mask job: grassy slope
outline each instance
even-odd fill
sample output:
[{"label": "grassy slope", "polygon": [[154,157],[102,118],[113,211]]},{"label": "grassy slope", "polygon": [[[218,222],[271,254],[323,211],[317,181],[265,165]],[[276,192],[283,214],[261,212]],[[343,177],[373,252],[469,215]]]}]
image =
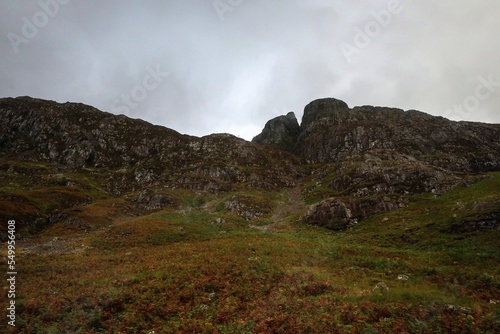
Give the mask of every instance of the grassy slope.
[{"label": "grassy slope", "polygon": [[[500,298],[498,230],[455,233],[451,226],[465,220],[478,219],[483,214],[500,209],[500,173],[493,173],[491,177],[467,188],[457,189],[443,196],[425,195],[414,196],[406,209],[371,217],[346,232],[334,232],[300,223],[299,219],[304,207],[295,190],[269,194],[269,203],[275,203],[275,211],[259,220],[249,222],[224,208],[221,202],[232,196],[195,195],[187,191],[174,192],[179,204],[163,211],[134,218],[119,212],[124,199],[108,197],[96,187],[78,187],[78,182],[88,182],[88,176],[73,174],[68,176],[79,190],[65,190],[85,194],[95,199],[93,203],[71,209],[89,225],[86,232],[56,224],[36,237],[18,243],[18,326],[14,333],[147,333],[153,330],[157,333],[421,333],[494,333],[500,331],[500,306],[493,303]],[[16,191],[44,210],[53,199],[38,196],[38,192],[10,183],[3,191]],[[246,192],[241,194],[261,199],[267,194]],[[226,219],[223,224],[210,224],[217,216]],[[410,280],[398,280],[398,275],[407,275]],[[2,309],[6,301],[2,296]]]}]

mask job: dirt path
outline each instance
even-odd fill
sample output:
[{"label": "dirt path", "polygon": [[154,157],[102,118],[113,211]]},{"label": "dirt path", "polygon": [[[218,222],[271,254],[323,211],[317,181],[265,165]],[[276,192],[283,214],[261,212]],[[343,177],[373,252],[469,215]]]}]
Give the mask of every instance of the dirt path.
[{"label": "dirt path", "polygon": [[290,216],[298,212],[301,212],[305,210],[307,206],[302,198],[301,193],[301,188],[298,186],[292,189],[284,191],[283,194],[284,200],[278,201],[274,209],[270,218],[271,224],[265,225],[250,225],[254,228],[266,232],[272,231],[276,228],[281,225],[287,224],[289,222]]},{"label": "dirt path", "polygon": [[306,204],[302,198],[301,193],[301,188],[298,186],[286,192],[285,193],[287,197],[285,201],[279,201],[271,216],[271,221],[274,223],[279,223],[292,214],[296,212],[304,210],[306,208]]},{"label": "dirt path", "polygon": [[19,249],[26,254],[35,254],[39,255],[52,254],[70,254],[81,253],[90,248],[86,244],[85,236],[78,234],[76,235],[64,236],[49,238],[32,238],[24,240],[20,240],[18,243]]}]

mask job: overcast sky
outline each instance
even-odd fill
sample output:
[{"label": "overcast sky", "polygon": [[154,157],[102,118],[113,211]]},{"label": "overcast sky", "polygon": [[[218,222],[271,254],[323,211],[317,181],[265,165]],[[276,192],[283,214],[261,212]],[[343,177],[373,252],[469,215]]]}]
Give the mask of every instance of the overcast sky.
[{"label": "overcast sky", "polygon": [[0,4],[0,97],[27,95],[62,102],[70,101],[90,104],[102,110],[138,118],[196,136],[226,132],[248,139],[258,134],[267,120],[293,110],[301,120],[305,104],[317,98],[334,97],[345,101],[349,106],[376,105],[420,110],[435,115],[444,115],[452,119],[500,123],[500,0],[372,0],[292,0],[282,1],[260,0],[108,0],[104,1],[90,0],[2,0]]}]

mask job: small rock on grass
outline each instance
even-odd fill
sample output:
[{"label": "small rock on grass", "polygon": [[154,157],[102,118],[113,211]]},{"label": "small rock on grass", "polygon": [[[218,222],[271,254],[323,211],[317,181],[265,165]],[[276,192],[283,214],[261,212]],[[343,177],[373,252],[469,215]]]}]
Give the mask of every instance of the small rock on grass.
[{"label": "small rock on grass", "polygon": [[378,282],[372,290],[374,292],[385,292],[389,291],[389,287],[384,283],[382,282]]}]

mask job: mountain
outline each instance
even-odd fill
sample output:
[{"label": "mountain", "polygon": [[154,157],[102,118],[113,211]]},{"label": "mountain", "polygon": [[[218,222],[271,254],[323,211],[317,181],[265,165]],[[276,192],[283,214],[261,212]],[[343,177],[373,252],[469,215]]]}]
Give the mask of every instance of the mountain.
[{"label": "mountain", "polygon": [[481,172],[500,169],[500,144],[498,140],[500,125],[468,122],[454,122],[441,117],[435,117],[416,110],[404,111],[400,109],[368,106],[349,108],[345,102],[331,98],[313,101],[305,107],[304,114],[300,128],[293,115],[281,116],[269,121],[261,134],[254,138],[252,142],[268,144],[287,149],[313,163],[330,163],[356,156],[384,151],[411,156],[426,163],[463,172]]},{"label": "mountain", "polygon": [[[181,188],[214,193],[233,191],[241,188],[271,190],[294,186],[301,172],[298,158],[284,151],[254,145],[228,134],[216,134],[200,138],[180,134],[176,131],[139,120],[102,112],[92,107],[76,103],[59,103],[26,97],[0,99],[0,132],[0,156],[3,161],[2,170],[18,175],[33,174],[29,186],[51,183],[49,175],[55,178],[63,172],[74,171],[100,175],[100,186],[111,195],[116,196],[153,187],[169,189]],[[52,212],[45,210],[25,196],[5,193],[1,195],[3,206],[0,210],[3,225],[8,217],[24,217],[19,221],[28,221],[28,225],[37,225],[36,221],[46,221]],[[37,175],[37,171],[28,171],[23,167],[13,166],[7,162],[11,160],[36,163],[41,162],[58,166],[41,170],[42,175]],[[76,196],[74,204],[88,201]],[[20,201],[31,209],[13,204]],[[62,209],[71,203],[61,203]],[[63,202],[69,201],[66,195]],[[5,233],[0,233],[5,239]]]},{"label": "mountain", "polygon": [[500,208],[500,125],[452,121],[413,110],[366,106],[350,108],[345,102],[330,97],[307,104],[300,124],[293,112],[269,120],[251,143],[228,134],[214,134],[199,138],[121,115],[113,115],[79,103],[62,103],[26,97],[0,99],[0,240],[7,241],[7,221],[16,220],[16,245],[23,276],[18,333],[61,332],[203,332],[226,333],[238,332],[287,333],[310,332],[462,332],[495,332],[498,328],[498,274]]},{"label": "mountain", "polygon": [[500,125],[468,122],[454,122],[441,117],[435,117],[415,110],[405,111],[399,109],[367,106],[350,108],[345,102],[330,98],[313,101],[305,107],[303,118],[299,130],[291,115],[278,117],[268,122],[262,133],[254,138],[252,142],[265,144],[289,150],[304,159],[310,164],[322,164],[316,177],[317,184],[306,189],[310,192],[321,190],[329,197],[309,211],[304,218],[307,222],[337,229],[343,229],[376,212],[393,210],[404,207],[410,194],[429,192],[443,193],[461,184],[469,184],[477,173],[500,170]]},{"label": "mountain", "polygon": [[[231,189],[236,185],[241,185],[266,189],[293,182],[296,158],[285,152],[263,148],[227,134],[216,134],[200,138],[180,134],[175,131],[164,127],[152,125],[144,121],[106,113],[86,105],[71,103],[59,104],[54,102],[23,97],[15,99],[0,99],[0,114],[2,118],[0,144],[0,155],[5,158],[20,158],[25,161],[53,162],[65,167],[81,169],[88,168],[126,169],[125,176],[129,182],[122,185],[127,189],[161,183],[175,186],[178,182],[191,189],[214,191]],[[191,182],[184,180],[189,174]],[[244,171],[237,166],[246,166]],[[117,195],[122,191],[116,189]]]},{"label": "mountain", "polygon": [[[227,134],[216,134],[200,138],[180,134],[176,131],[139,120],[102,112],[92,107],[76,103],[59,103],[26,97],[0,99],[1,134],[0,139],[0,155],[4,161],[16,160],[57,164],[59,170],[99,173],[103,177],[101,187],[114,196],[155,187],[169,189],[181,188],[193,191],[220,193],[246,189],[256,189],[272,191],[298,186],[308,179],[315,182],[302,188],[316,202],[303,217],[305,222],[337,229],[344,229],[377,212],[390,211],[406,206],[409,195],[426,192],[443,193],[461,184],[470,184],[476,181],[480,173],[500,170],[500,125],[453,121],[412,110],[365,106],[350,109],[345,102],[332,98],[316,100],[307,105],[300,126],[293,112],[270,120],[259,135],[251,143]],[[51,212],[42,213],[41,208],[27,198],[3,193],[4,207],[0,214],[4,222],[12,213],[9,204],[21,200],[33,209],[17,213],[27,219],[27,212],[32,212],[30,226],[41,215],[50,216]],[[7,162],[2,169],[16,171]],[[76,196],[75,203],[89,201]],[[48,182],[33,179],[34,184]]]}]

